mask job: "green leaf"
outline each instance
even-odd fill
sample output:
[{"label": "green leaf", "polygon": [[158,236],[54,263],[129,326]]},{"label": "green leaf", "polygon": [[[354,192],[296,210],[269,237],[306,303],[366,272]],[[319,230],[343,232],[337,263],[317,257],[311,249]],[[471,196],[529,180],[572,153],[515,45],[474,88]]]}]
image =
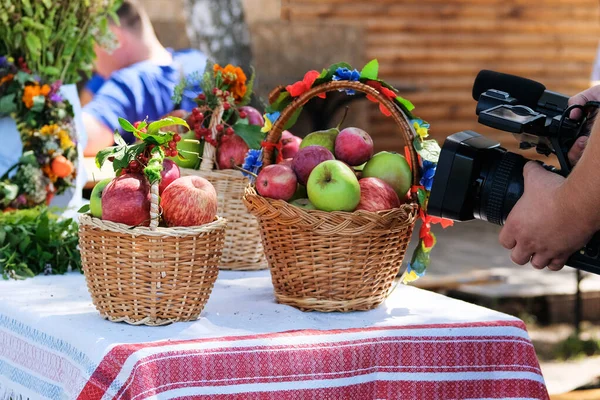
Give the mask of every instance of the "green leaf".
[{"label": "green leaf", "polygon": [[50,240],[49,219],[47,213],[42,213],[39,219],[39,223],[37,227],[35,235],[36,235],[36,239],[43,242],[47,242]]},{"label": "green leaf", "polygon": [[420,188],[419,188],[417,192],[417,195],[420,206],[425,209],[427,204],[427,193],[424,189]]},{"label": "green leaf", "polygon": [[375,60],[372,60],[364,66],[360,74],[361,79],[376,80],[378,75],[379,64],[377,59],[373,59]]},{"label": "green leaf", "polygon": [[267,113],[271,113],[277,111],[281,111],[291,103],[293,99],[292,98],[289,92],[285,91],[282,91],[279,95],[277,99],[270,105],[269,106],[266,111]]},{"label": "green leaf", "polygon": [[286,130],[287,130],[293,127],[297,121],[303,109],[301,106],[300,108],[298,108],[286,123],[283,129]]},{"label": "green leaf", "polygon": [[102,167],[104,163],[107,159],[109,157],[115,153],[117,149],[117,147],[111,147],[100,150],[95,157],[95,161],[97,168],[102,168]]},{"label": "green leaf", "polygon": [[0,98],[0,114],[9,114],[17,110],[17,106],[15,102],[16,93],[12,93],[4,96]]},{"label": "green leaf", "polygon": [[38,95],[38,96],[33,97],[33,106],[31,107],[31,111],[35,112],[39,112],[43,111],[46,103],[46,99],[47,98],[42,95]]},{"label": "green leaf", "polygon": [[0,229],[0,246],[2,246],[3,245],[6,238],[6,233],[5,231]]},{"label": "green leaf", "polygon": [[121,127],[124,131],[128,132],[133,133],[136,129],[130,122],[125,119],[121,117],[119,117],[118,120]]},{"label": "green leaf", "polygon": [[418,154],[425,160],[432,162],[437,163],[439,159],[441,149],[436,140],[432,139],[430,140],[426,140],[421,143],[422,148],[419,150],[417,150]]},{"label": "green leaf", "polygon": [[88,213],[90,210],[90,206],[89,204],[85,204],[76,212],[81,213]]},{"label": "green leaf", "polygon": [[249,148],[254,149],[261,149],[261,144],[265,137],[264,133],[262,132],[260,126],[244,124],[236,123],[233,127],[235,133],[239,136],[245,141]]},{"label": "green leaf", "polygon": [[44,68],[44,72],[46,76],[57,76],[60,74],[60,70],[58,68],[51,66],[47,66]]},{"label": "green leaf", "polygon": [[31,150],[24,152],[20,158],[19,159],[19,163],[22,164],[28,164],[33,165],[37,167],[39,166],[35,153]]},{"label": "green leaf", "polygon": [[31,240],[29,236],[24,236],[20,241],[18,244],[19,251],[22,253],[25,252],[25,251],[31,242]]},{"label": "green leaf", "polygon": [[114,135],[114,139],[115,143],[119,146],[127,146],[127,144],[122,137],[118,132],[115,132]]},{"label": "green leaf", "polygon": [[169,126],[178,125],[184,126],[189,129],[189,126],[185,120],[174,116],[170,116],[151,123],[150,124],[147,129],[147,135],[154,135],[159,132],[161,128]]},{"label": "green leaf", "polygon": [[313,84],[312,87],[314,87],[325,82],[331,81],[333,76],[334,76],[338,68],[347,68],[351,70],[352,70],[352,68],[348,63],[342,62],[340,63],[336,63],[331,65],[327,70],[323,70],[323,71]]},{"label": "green leaf", "polygon": [[395,99],[398,103],[405,107],[408,111],[412,111],[415,107],[410,101],[400,96],[397,96]]},{"label": "green leaf", "polygon": [[42,44],[40,38],[35,34],[31,31],[28,31],[25,37],[25,42],[27,46],[30,53],[39,57],[41,53]]}]

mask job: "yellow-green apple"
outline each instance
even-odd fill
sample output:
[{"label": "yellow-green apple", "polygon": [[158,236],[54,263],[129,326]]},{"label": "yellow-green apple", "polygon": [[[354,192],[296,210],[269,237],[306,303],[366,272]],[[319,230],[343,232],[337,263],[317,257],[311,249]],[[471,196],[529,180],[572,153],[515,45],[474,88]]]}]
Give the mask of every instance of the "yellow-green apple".
[{"label": "yellow-green apple", "polygon": [[164,190],[169,184],[175,180],[180,177],[180,169],[172,160],[168,159],[164,159],[163,164],[163,169],[161,172],[161,181],[159,185],[159,194],[162,194]]},{"label": "yellow-green apple", "polygon": [[294,158],[299,150],[301,142],[302,142],[302,138],[298,137],[294,135],[290,132],[286,130],[287,131],[283,131],[281,139],[282,147],[282,155],[284,159],[290,158]]},{"label": "yellow-green apple", "polygon": [[257,177],[256,182],[256,187],[257,191],[261,196],[275,199],[279,199],[287,201],[293,196],[297,188],[297,177],[290,166],[279,164],[273,164],[262,168]]},{"label": "yellow-green apple", "polygon": [[98,182],[94,187],[91,193],[90,198],[90,211],[93,217],[102,218],[102,196],[103,192],[107,185],[111,182],[113,178],[107,178]]},{"label": "yellow-green apple", "polygon": [[373,155],[373,141],[369,134],[360,128],[352,127],[341,130],[335,141],[335,155],[336,159],[343,161],[352,166],[358,166],[368,161]]},{"label": "yellow-green apple", "polygon": [[250,106],[243,106],[238,108],[238,110],[243,117],[247,118],[250,125],[264,126],[264,120],[260,112],[254,108]]},{"label": "yellow-green apple", "polygon": [[178,178],[174,181],[166,188],[161,197],[161,205],[163,212],[163,217],[168,226],[197,226],[212,222],[216,218],[218,201],[216,192],[214,186],[207,180],[199,176],[192,175]]},{"label": "yellow-green apple", "polygon": [[143,225],[148,227],[150,220],[150,186],[148,181],[144,175],[140,173],[127,173],[115,178],[107,185],[102,193],[102,219],[105,220],[125,224],[131,226]]},{"label": "yellow-green apple", "polygon": [[328,160],[334,160],[333,154],[323,146],[313,145],[300,149],[294,158],[292,164],[292,168],[296,174],[299,184],[306,185],[312,170],[321,163]]},{"label": "yellow-green apple", "polygon": [[360,191],[360,201],[356,209],[357,210],[376,211],[389,210],[400,207],[400,201],[398,196],[392,187],[384,181],[378,178],[370,177],[359,179]]},{"label": "yellow-green apple", "polygon": [[178,157],[169,157],[169,159],[176,163],[179,167],[184,168],[193,169],[199,164],[201,155],[200,152],[201,146],[195,136],[195,131],[189,131],[181,135],[181,140],[177,144],[178,153],[186,159],[182,160]]},{"label": "yellow-green apple", "polygon": [[381,179],[390,185],[397,194],[399,198],[405,198],[412,184],[412,175],[410,167],[406,159],[403,155],[393,152],[382,151],[374,155],[365,165],[362,172],[362,177],[375,177]]},{"label": "yellow-green apple", "polygon": [[235,134],[230,135],[223,135],[217,151],[217,162],[219,169],[233,169],[234,167],[243,165],[246,156],[249,150],[249,148],[245,141],[239,136]]},{"label": "yellow-green apple", "polygon": [[316,207],[312,204],[308,198],[300,198],[292,201],[291,204],[300,208],[311,210],[316,210]]},{"label": "yellow-green apple", "polygon": [[356,177],[352,169],[342,162],[338,160],[329,160],[321,163],[313,169],[308,180],[307,187],[308,197],[311,202],[317,209],[325,211],[354,211],[360,200],[360,186]]}]

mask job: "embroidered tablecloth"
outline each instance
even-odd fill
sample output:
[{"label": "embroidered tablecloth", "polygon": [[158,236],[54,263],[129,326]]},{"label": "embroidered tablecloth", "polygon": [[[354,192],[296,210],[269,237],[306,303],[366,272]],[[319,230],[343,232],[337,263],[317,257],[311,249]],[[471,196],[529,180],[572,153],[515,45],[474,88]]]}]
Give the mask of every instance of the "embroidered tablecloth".
[{"label": "embroidered tablecloth", "polygon": [[0,398],[59,399],[323,399],[547,399],[548,395],[533,346],[522,321],[507,315],[413,287],[399,285],[382,306],[367,312],[337,313],[302,312],[291,307],[275,303],[269,271],[237,272],[221,271],[212,294],[199,320],[160,327],[131,326],[102,319],[93,306],[82,275],[75,273],[17,281],[0,281]]}]

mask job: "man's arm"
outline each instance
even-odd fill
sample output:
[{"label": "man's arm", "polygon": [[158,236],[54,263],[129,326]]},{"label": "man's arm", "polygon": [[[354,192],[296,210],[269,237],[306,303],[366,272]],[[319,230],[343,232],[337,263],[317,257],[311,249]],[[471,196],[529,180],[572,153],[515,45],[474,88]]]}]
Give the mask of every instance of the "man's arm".
[{"label": "man's arm", "polygon": [[[586,144],[583,138],[575,144],[580,150],[574,148],[570,154],[572,160],[576,157],[576,153],[586,147],[576,166],[566,179],[554,173],[548,172],[535,162],[529,162],[524,169],[525,191],[509,215],[499,237],[500,243],[506,248],[511,250],[511,260],[517,264],[523,265],[529,262],[536,268],[541,269],[547,266],[554,271],[562,268],[570,255],[584,246],[595,232],[600,230],[600,154],[600,123],[596,123]],[[584,92],[572,98],[570,102],[581,104],[588,100],[600,99],[600,86]]]},{"label": "man's arm", "polygon": [[114,144],[114,139],[113,132],[105,125],[95,117],[89,113],[83,112],[82,115],[83,121],[88,139],[86,148],[84,150],[84,156],[89,157],[95,157],[98,152],[99,151]]}]

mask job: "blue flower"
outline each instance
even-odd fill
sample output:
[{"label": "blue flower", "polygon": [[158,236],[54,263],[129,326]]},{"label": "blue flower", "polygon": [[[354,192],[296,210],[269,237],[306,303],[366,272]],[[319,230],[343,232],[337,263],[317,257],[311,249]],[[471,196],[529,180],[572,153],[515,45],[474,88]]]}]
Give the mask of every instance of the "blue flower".
[{"label": "blue flower", "polygon": [[0,67],[5,67],[9,65],[9,63],[7,61],[7,57],[5,56],[1,56],[0,59]]},{"label": "blue flower", "polygon": [[[258,150],[254,149],[250,149],[247,154],[244,161],[242,168],[247,171],[257,174],[259,169],[262,167],[262,149]],[[255,178],[250,174],[242,170],[243,175],[251,179]]]},{"label": "blue flower", "polygon": [[422,175],[420,183],[426,190],[430,191],[431,189],[437,165],[436,163],[430,161],[424,160],[422,170]]},{"label": "blue flower", "polygon": [[[356,69],[350,70],[344,67],[339,67],[336,71],[332,78],[335,81],[340,81],[344,80],[349,81],[358,81],[360,77],[360,73]],[[355,91],[351,89],[345,89],[346,93],[349,95],[354,95]]]}]

